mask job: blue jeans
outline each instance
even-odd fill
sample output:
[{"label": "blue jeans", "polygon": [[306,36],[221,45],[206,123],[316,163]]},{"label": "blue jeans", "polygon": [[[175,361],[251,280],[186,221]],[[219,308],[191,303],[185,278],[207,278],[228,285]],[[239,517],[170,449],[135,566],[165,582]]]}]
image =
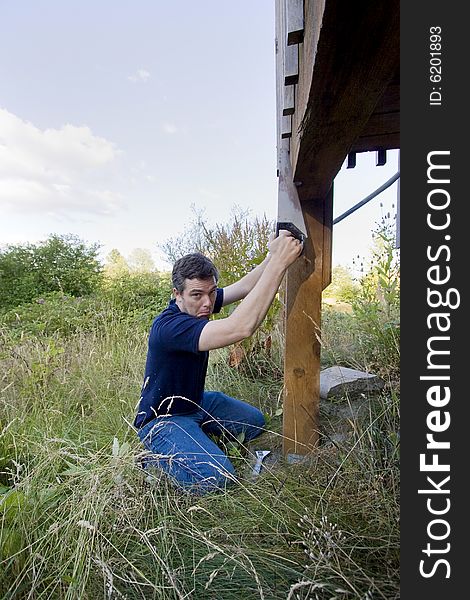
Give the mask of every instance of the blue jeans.
[{"label": "blue jeans", "polygon": [[265,422],[263,414],[256,408],[242,401],[230,397],[220,392],[204,392],[200,408],[192,414],[156,417],[137,432],[146,449],[154,454],[146,460],[146,466],[156,466],[168,474],[179,486],[190,491],[202,493],[213,490],[222,489],[231,481],[235,481],[235,470],[229,459],[219,447],[207,435],[212,434],[219,435],[223,433],[236,436],[244,431],[246,442],[262,433]]}]

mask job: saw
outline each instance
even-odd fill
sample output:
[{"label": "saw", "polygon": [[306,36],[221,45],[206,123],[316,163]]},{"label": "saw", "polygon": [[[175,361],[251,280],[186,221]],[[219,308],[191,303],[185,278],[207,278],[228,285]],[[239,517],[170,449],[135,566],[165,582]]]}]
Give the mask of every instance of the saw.
[{"label": "saw", "polygon": [[279,150],[278,202],[278,210],[276,232],[277,235],[280,230],[287,230],[296,238],[303,242],[308,236],[301,206],[296,186],[293,181],[292,169],[288,149],[282,144]]}]

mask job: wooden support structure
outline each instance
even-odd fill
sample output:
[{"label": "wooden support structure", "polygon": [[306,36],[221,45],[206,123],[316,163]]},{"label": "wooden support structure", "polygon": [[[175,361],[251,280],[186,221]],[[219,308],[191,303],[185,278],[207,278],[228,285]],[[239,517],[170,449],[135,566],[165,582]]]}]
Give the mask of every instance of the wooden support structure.
[{"label": "wooden support structure", "polygon": [[376,152],[376,166],[382,166],[386,164],[387,158],[387,154],[385,149],[378,149]]},{"label": "wooden support structure", "polygon": [[284,371],[283,449],[285,456],[294,456],[307,454],[317,445],[319,436],[319,408],[321,329],[321,308],[322,290],[331,282],[331,244],[333,187],[323,202],[304,203],[304,217],[309,233],[302,255],[288,271],[286,279],[285,298],[285,346]]},{"label": "wooden support structure", "polygon": [[350,152],[347,157],[347,167],[348,169],[353,168],[355,168],[356,164],[356,152]]},{"label": "wooden support structure", "polygon": [[[285,284],[285,354],[283,430],[284,453],[287,457],[308,454],[319,441],[319,407],[322,291],[331,281],[333,202],[333,181],[346,158],[350,156],[349,167],[355,159],[355,152],[384,151],[399,146],[399,0],[354,3],[337,0],[276,0],[276,57],[278,150],[282,143],[289,143],[291,164],[308,232],[304,253],[288,271]],[[294,85],[296,90],[293,99],[285,87]]]}]

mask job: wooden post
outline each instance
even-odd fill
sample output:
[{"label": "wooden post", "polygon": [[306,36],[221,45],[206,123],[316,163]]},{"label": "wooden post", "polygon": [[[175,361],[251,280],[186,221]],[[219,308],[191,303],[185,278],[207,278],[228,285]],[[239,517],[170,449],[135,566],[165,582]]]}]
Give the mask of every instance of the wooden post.
[{"label": "wooden post", "polygon": [[309,235],[302,255],[289,269],[286,276],[285,303],[285,338],[283,428],[283,451],[288,460],[293,460],[297,457],[311,452],[318,443],[319,435],[319,413],[321,326],[321,307],[322,291],[330,281],[331,239],[331,223],[333,187],[325,200],[303,203],[304,216]]}]

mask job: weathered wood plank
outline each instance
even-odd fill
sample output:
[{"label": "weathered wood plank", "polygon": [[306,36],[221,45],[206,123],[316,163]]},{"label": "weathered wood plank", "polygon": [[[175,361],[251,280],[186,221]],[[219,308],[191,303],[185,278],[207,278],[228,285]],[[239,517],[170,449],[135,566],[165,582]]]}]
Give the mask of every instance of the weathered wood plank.
[{"label": "weathered wood plank", "polygon": [[400,112],[393,112],[391,113],[373,113],[361,131],[359,137],[364,137],[388,134],[399,133],[400,129]]},{"label": "weathered wood plank", "polygon": [[387,86],[384,91],[373,112],[379,114],[383,113],[400,112],[400,88],[399,73],[396,73],[392,81]]},{"label": "weathered wood plank", "polygon": [[285,86],[284,81],[284,56],[283,31],[283,22],[285,7],[283,0],[275,0],[275,52],[276,74],[276,129],[277,151],[277,169],[279,173],[279,166],[280,146],[282,134],[282,109],[284,90]]},{"label": "weathered wood plank", "polygon": [[392,132],[375,135],[363,136],[358,137],[351,148],[351,151],[358,152],[377,151],[380,147],[387,150],[400,148],[400,134],[398,130],[397,132],[393,133]]},{"label": "weathered wood plank", "polygon": [[284,86],[283,115],[292,115],[295,110],[295,85]]},{"label": "weathered wood plank", "polygon": [[304,4],[303,0],[285,0],[286,2],[287,39],[287,45],[299,44],[303,41],[304,33]]},{"label": "weathered wood plank", "polygon": [[[301,47],[302,51],[299,55],[299,85],[296,90],[296,128],[302,122],[308,103],[312,82],[314,62],[321,30],[323,16],[326,0],[313,1],[311,0],[304,0],[304,40]],[[293,160],[293,167],[295,171],[295,160]]]},{"label": "weathered wood plank", "polygon": [[282,116],[281,121],[281,138],[285,139],[286,138],[290,138],[292,134],[292,117],[289,115],[285,116]]},{"label": "weathered wood plank", "polygon": [[286,46],[284,50],[284,85],[290,85],[297,84],[299,79],[299,72],[298,49],[298,45],[294,45],[290,46]]},{"label": "weathered wood plank", "polygon": [[351,150],[357,152],[395,149],[400,147],[400,112],[390,113],[372,114],[368,121],[361,132],[352,145]]}]

